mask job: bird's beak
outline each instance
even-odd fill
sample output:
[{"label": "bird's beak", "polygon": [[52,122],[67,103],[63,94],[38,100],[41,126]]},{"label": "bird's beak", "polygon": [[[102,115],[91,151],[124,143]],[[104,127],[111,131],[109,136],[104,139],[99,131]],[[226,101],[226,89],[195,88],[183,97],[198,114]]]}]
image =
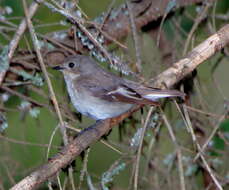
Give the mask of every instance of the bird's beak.
[{"label": "bird's beak", "polygon": [[54,66],[56,67],[52,67],[52,69],[57,70],[63,70],[65,68],[62,66]]}]

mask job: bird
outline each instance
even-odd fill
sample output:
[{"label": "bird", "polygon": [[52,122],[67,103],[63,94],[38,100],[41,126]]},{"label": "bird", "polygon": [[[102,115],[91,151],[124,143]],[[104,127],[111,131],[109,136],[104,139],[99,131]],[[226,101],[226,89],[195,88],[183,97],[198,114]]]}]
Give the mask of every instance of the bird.
[{"label": "bird", "polygon": [[84,115],[96,120],[103,120],[116,117],[126,112],[136,105],[153,105],[155,106],[159,104],[158,100],[162,98],[175,97],[179,97],[184,98],[186,94],[177,90],[163,89],[155,88],[141,84],[137,82],[120,77],[106,70],[98,65],[91,57],[84,55],[76,54],[78,55],[73,55],[66,58],[61,65],[53,67],[53,69],[61,71],[63,73],[68,93],[70,97],[72,103],[77,111]]}]

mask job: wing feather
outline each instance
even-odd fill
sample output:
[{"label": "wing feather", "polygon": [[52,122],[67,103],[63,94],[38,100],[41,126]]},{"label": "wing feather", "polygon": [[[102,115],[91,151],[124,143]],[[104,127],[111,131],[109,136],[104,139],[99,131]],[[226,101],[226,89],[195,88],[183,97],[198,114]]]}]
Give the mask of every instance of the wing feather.
[{"label": "wing feather", "polygon": [[[97,77],[92,80],[88,77],[83,77],[85,78],[80,77],[82,78],[76,82],[76,87],[79,82],[82,89],[83,88],[88,91],[94,96],[110,102],[119,102],[135,104],[140,104],[140,105],[144,104],[159,105],[158,100],[158,99],[168,97],[183,97],[185,93],[182,93],[176,90],[166,90],[158,89],[150,87],[147,87],[134,82],[126,80],[114,80],[107,78],[106,79],[106,83],[103,82],[105,81],[101,81],[101,78]],[[100,84],[102,83],[103,85]]]}]

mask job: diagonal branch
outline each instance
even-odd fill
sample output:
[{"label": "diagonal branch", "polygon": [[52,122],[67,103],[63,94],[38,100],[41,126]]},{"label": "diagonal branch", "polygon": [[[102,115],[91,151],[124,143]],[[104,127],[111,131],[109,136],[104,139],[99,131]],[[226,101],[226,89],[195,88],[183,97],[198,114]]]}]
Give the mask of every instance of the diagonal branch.
[{"label": "diagonal branch", "polygon": [[208,38],[203,42],[197,46],[190,52],[188,54],[186,57],[177,62],[171,67],[163,72],[154,79],[151,80],[154,81],[154,86],[160,88],[170,87],[174,85],[183,78],[194,70],[198,65],[202,63],[213,55],[217,52],[218,52],[227,45],[228,45],[229,41],[229,24],[228,24],[223,27],[217,32]]},{"label": "diagonal branch", "polygon": [[[139,107],[135,107],[134,109],[122,115],[117,118],[98,122],[92,126],[84,130],[70,143],[61,150],[62,151],[52,158],[46,163],[26,177],[13,187],[11,188],[12,190],[21,189],[33,189],[37,187],[48,179],[56,174],[61,168],[65,167],[73,161],[79,154],[93,143],[100,139],[100,137],[108,132],[113,126],[117,124],[130,115],[135,111],[139,110]],[[206,40],[200,44],[189,53],[187,57],[181,60],[174,64],[174,66],[166,70],[157,77],[154,81],[155,85],[161,87],[171,87],[183,78],[194,70],[197,66],[229,44],[229,24],[222,28],[215,34],[211,36]]]}]

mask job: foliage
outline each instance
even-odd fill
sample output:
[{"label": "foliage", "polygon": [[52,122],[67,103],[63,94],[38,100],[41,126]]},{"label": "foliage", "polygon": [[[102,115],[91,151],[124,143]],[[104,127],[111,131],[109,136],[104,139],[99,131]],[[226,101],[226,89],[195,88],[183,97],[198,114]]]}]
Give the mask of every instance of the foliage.
[{"label": "foliage", "polygon": [[[160,108],[154,110],[147,121],[150,106],[145,107],[125,120],[118,127],[114,127],[112,131],[91,147],[91,152],[84,161],[79,157],[65,169],[59,172],[59,178],[53,179],[51,184],[61,186],[66,189],[72,189],[82,183],[82,189],[169,189],[203,189],[215,189],[216,183],[212,178],[212,174],[225,190],[229,185],[228,179],[229,174],[228,153],[229,136],[228,99],[229,93],[228,82],[228,50],[225,46],[223,51],[218,53],[201,65],[192,73],[180,82],[175,87],[185,91],[189,96],[188,103],[177,106],[175,101],[162,101]],[[48,76],[51,80],[63,120],[67,123],[67,134],[70,140],[78,136],[80,130],[95,122],[86,117],[78,115],[69,100],[61,74],[50,68],[61,63],[64,56],[80,52],[93,57],[104,67],[119,75],[126,74],[128,78],[149,84],[153,81],[158,74],[186,55],[196,46],[228,23],[229,0],[203,1],[199,0],[197,5],[190,0],[188,4],[182,5],[184,1],[172,0],[164,6],[162,16],[160,7],[157,3],[144,8],[143,12],[129,12],[139,5],[148,0],[136,1],[112,1],[102,0],[98,1],[84,0],[75,5],[79,1],[47,0],[39,5],[36,13],[31,20],[35,33],[39,40],[37,44],[41,49]],[[50,93],[50,87],[45,78],[45,74],[40,65],[29,30],[25,30],[12,57],[8,57],[9,50],[15,33],[19,30],[18,26],[26,14],[21,0],[5,0],[0,2],[0,79],[2,72],[6,72],[2,84],[0,81],[0,148],[1,152],[0,163],[0,189],[8,189],[27,175],[38,166],[47,162],[47,158],[56,155],[63,145],[62,133],[56,133],[56,128],[62,123],[56,113],[55,103]],[[155,9],[155,18],[149,21],[146,13],[153,5]],[[144,137],[142,150],[138,151],[141,143],[141,137]],[[131,15],[137,19],[136,23],[131,22]],[[35,1],[27,0],[28,7]],[[47,184],[43,184],[42,189],[48,189]],[[126,15],[125,26],[121,23]],[[186,184],[182,187],[182,178]],[[147,132],[143,135],[145,126]],[[146,20],[141,20],[141,15]],[[87,176],[83,178],[80,174]],[[82,152],[81,157],[85,158]]]}]

